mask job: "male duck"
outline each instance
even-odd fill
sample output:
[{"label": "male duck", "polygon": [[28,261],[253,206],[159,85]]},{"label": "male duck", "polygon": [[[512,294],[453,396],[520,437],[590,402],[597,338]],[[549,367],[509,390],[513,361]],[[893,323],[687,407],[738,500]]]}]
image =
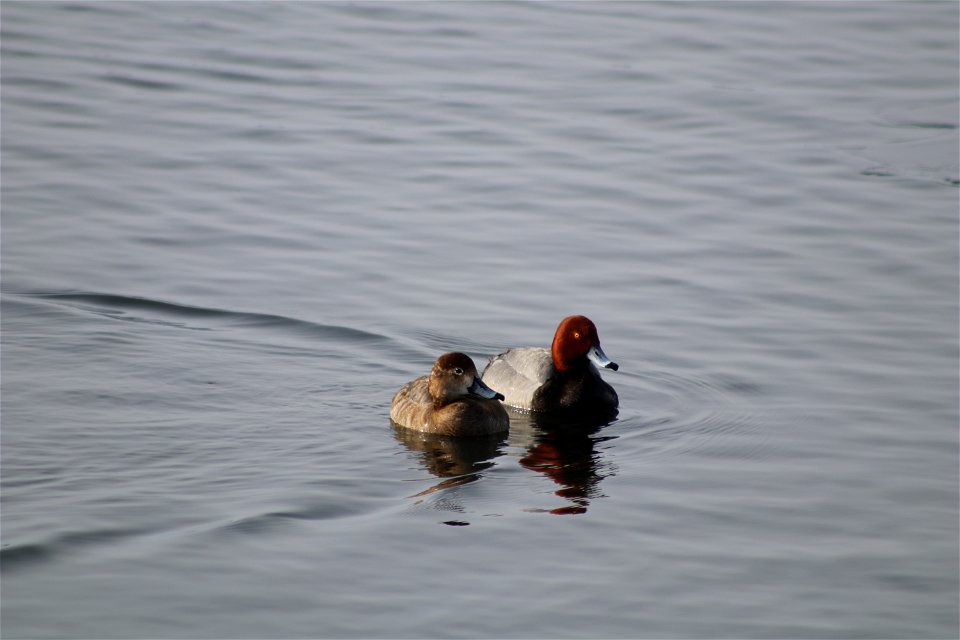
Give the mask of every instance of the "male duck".
[{"label": "male duck", "polygon": [[428,433],[451,436],[479,436],[507,431],[509,427],[509,417],[498,401],[505,397],[488,387],[481,379],[472,360],[464,353],[452,352],[440,356],[436,361],[429,376],[422,376],[404,385],[393,397],[389,417],[400,426]]},{"label": "male duck", "polygon": [[504,394],[504,404],[514,408],[537,412],[555,412],[589,414],[613,412],[618,406],[618,397],[614,389],[600,377],[597,366],[617,371],[618,366],[606,356],[601,348],[596,327],[592,321],[580,314],[563,319],[556,330],[551,349],[529,347],[512,349],[493,357],[483,372],[484,380]]}]

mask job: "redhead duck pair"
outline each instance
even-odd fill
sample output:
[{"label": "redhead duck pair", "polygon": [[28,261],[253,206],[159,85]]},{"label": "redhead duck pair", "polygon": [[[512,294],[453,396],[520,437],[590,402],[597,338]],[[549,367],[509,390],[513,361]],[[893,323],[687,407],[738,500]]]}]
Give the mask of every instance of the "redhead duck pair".
[{"label": "redhead duck pair", "polygon": [[454,436],[485,435],[509,430],[509,417],[498,400],[515,409],[560,415],[609,414],[618,408],[618,397],[613,388],[600,377],[597,367],[617,370],[619,366],[607,357],[601,348],[596,325],[585,316],[569,316],[558,327],[550,349],[530,347],[511,349],[492,358],[481,377],[471,359],[463,353],[447,353],[438,358],[429,376],[417,378],[400,389],[392,399],[390,417],[398,425],[423,432]]}]

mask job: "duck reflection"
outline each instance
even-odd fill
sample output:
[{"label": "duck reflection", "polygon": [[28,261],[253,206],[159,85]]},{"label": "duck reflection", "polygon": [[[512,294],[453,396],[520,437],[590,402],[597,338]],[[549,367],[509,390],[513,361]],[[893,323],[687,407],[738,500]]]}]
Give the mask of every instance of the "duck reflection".
[{"label": "duck reflection", "polygon": [[[593,500],[603,496],[599,486],[601,480],[614,472],[612,465],[604,460],[602,450],[596,449],[599,444],[617,436],[598,436],[598,431],[608,423],[559,421],[538,415],[510,412],[511,425],[509,434],[462,438],[449,437],[415,431],[392,424],[395,438],[416,456],[420,465],[442,481],[410,497],[420,497],[480,480],[484,471],[496,465],[495,459],[508,451],[520,451],[518,463],[524,468],[542,474],[558,485],[555,494],[567,501],[566,505],[551,509],[532,508],[527,511],[560,514],[584,514]],[[443,508],[462,512],[462,505],[444,502]]]},{"label": "duck reflection", "polygon": [[412,497],[424,496],[440,490],[458,486],[476,481],[482,476],[482,472],[494,465],[493,459],[503,454],[502,446],[506,441],[506,434],[458,438],[420,432],[404,428],[392,423],[396,439],[417,455],[422,466],[431,473],[444,480]]},{"label": "duck reflection", "polygon": [[523,446],[527,452],[518,460],[524,468],[543,474],[561,487],[555,491],[556,495],[569,501],[568,505],[552,509],[530,509],[561,515],[586,513],[591,500],[602,495],[599,488],[599,482],[613,471],[602,461],[602,453],[596,450],[596,444],[614,438],[595,435],[605,423],[561,422],[533,414],[515,416],[511,413],[511,443]]}]

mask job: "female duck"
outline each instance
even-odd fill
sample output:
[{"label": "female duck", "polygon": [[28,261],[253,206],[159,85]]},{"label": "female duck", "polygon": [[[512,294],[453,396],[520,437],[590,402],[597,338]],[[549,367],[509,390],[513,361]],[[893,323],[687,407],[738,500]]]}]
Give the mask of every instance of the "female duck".
[{"label": "female duck", "polygon": [[445,353],[437,359],[429,376],[422,376],[406,384],[393,396],[389,417],[398,425],[423,432],[451,436],[467,436],[484,435],[506,431],[509,427],[509,417],[498,401],[505,397],[489,388],[481,379],[472,360],[462,352]]},{"label": "female duck", "polygon": [[556,330],[551,349],[529,347],[512,349],[493,357],[483,372],[484,380],[504,394],[504,404],[515,408],[537,412],[597,413],[614,411],[618,406],[618,397],[613,388],[600,377],[597,366],[617,371],[618,366],[606,356],[601,348],[596,327],[593,322],[584,316],[576,315],[563,319]]}]

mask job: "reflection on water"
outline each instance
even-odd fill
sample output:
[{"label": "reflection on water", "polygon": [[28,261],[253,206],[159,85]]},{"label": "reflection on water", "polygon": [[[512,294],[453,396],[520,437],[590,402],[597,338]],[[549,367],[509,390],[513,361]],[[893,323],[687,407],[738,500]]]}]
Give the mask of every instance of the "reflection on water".
[{"label": "reflection on water", "polygon": [[597,435],[603,425],[610,423],[584,422],[562,422],[535,414],[525,415],[511,414],[511,442],[523,440],[526,453],[518,460],[524,468],[543,474],[560,486],[554,494],[570,502],[566,506],[550,509],[527,509],[533,512],[542,511],[560,515],[585,513],[592,499],[603,496],[599,489],[600,480],[611,474],[610,466],[603,462],[602,453],[596,450],[597,443],[616,438]]},{"label": "reflection on water", "polygon": [[556,514],[581,514],[586,512],[591,500],[603,496],[598,487],[601,480],[611,474],[610,465],[604,463],[596,444],[616,437],[597,435],[603,424],[576,422],[563,422],[531,414],[511,413],[511,428],[509,438],[501,434],[479,437],[457,438],[421,433],[392,424],[396,439],[417,456],[418,461],[422,467],[442,480],[429,488],[411,496],[417,498],[476,481],[482,477],[484,471],[494,466],[494,459],[505,454],[504,444],[522,448],[518,463],[525,469],[542,474],[560,486],[554,493],[568,502],[565,506],[551,509],[529,508],[527,512],[546,512]]},{"label": "reflection on water", "polygon": [[412,497],[420,497],[445,489],[473,482],[481,477],[481,472],[493,466],[492,459],[503,454],[501,446],[505,443],[506,437],[503,433],[465,438],[457,438],[420,432],[405,428],[391,422],[395,437],[410,450],[418,455],[419,462],[428,472],[444,480]]}]

